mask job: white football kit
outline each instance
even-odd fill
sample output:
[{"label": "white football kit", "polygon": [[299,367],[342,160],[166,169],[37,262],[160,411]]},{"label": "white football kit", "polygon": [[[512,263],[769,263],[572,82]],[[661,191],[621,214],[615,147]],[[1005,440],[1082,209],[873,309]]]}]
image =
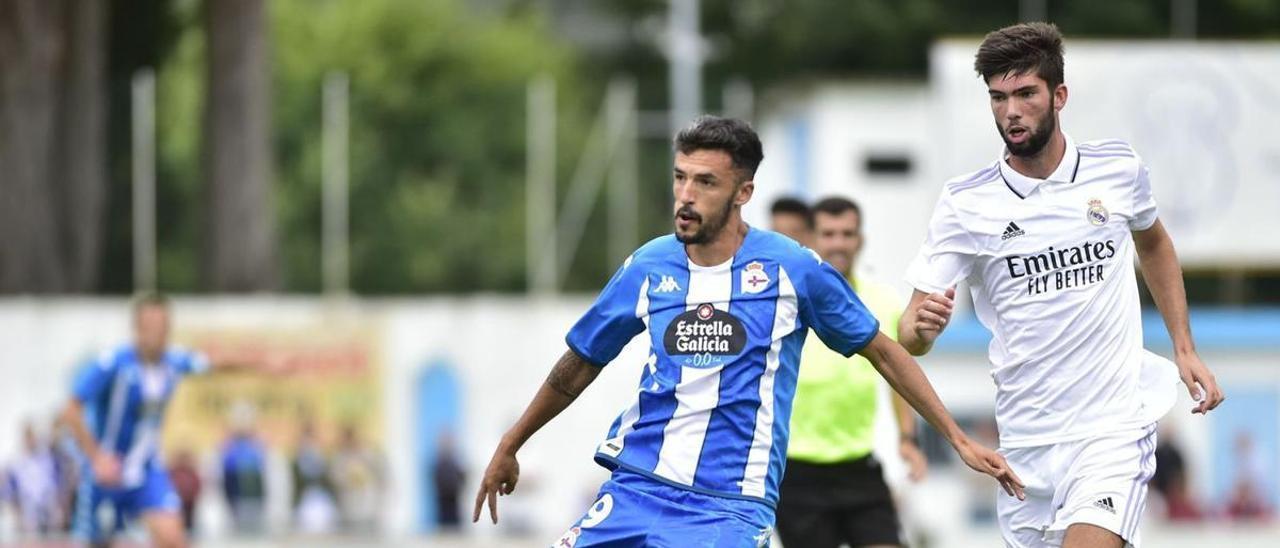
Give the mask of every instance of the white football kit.
[{"label": "white football kit", "polygon": [[1057,169],[1045,180],[1026,177],[1010,167],[1003,156],[984,169],[948,181],[936,206],[925,243],[906,273],[909,284],[926,293],[940,292],[967,280],[978,319],[994,334],[988,352],[997,389],[995,409],[1002,453],[1027,485],[1027,501],[998,496],[998,511],[1005,542],[1011,546],[1055,546],[1070,523],[1093,523],[1117,533],[1137,546],[1137,522],[1144,506],[1146,481],[1154,471],[1155,421],[1169,409],[1177,376],[1172,363],[1144,351],[1131,231],[1149,229],[1158,218],[1147,169],[1128,143],[1112,140],[1076,144],[1066,136],[1066,151]]}]

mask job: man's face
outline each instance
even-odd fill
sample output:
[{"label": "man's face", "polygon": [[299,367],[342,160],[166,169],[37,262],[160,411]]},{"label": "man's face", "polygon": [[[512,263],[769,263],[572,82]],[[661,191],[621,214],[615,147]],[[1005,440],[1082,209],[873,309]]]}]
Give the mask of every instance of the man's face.
[{"label": "man's face", "polygon": [[989,78],[988,88],[991,107],[998,130],[1010,153],[1015,156],[1024,157],[1035,156],[1045,147],[1056,129],[1056,114],[1066,100],[1066,86],[1061,84],[1051,93],[1045,80],[1032,73],[1015,74],[1008,73]]},{"label": "man's face", "polygon": [[144,305],[135,312],[135,333],[137,340],[137,345],[143,354],[153,359],[163,352],[168,340],[169,326],[169,314],[166,307],[158,305]]},{"label": "man's face", "polygon": [[810,245],[811,231],[805,218],[801,214],[788,212],[780,212],[772,214],[771,219],[771,226],[773,230],[789,237],[806,246]]},{"label": "man's face", "polygon": [[863,242],[860,227],[859,214],[851,209],[839,214],[816,212],[814,217],[815,225],[815,251],[838,271],[847,275],[852,273],[852,269]]},{"label": "man's face", "polygon": [[731,158],[726,152],[718,150],[695,150],[688,154],[676,152],[673,171],[674,217],[674,228],[677,239],[686,244],[701,244],[715,240],[733,215],[736,207],[748,201],[753,190],[753,181],[737,182],[737,174],[733,168]]}]

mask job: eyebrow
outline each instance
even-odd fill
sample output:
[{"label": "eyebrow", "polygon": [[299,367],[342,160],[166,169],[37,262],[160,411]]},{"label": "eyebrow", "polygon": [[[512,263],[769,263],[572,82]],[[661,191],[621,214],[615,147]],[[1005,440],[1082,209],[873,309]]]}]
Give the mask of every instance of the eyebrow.
[{"label": "eyebrow", "polygon": [[703,173],[695,174],[691,176],[683,170],[677,167],[673,167],[673,173],[679,175],[690,177],[696,180],[707,180],[713,182],[718,180],[714,174],[710,173]]},{"label": "eyebrow", "polygon": [[[1037,89],[1037,85],[1031,84],[1016,89],[1008,93],[1013,94],[1017,94],[1026,91],[1034,91]],[[989,89],[989,94],[992,95],[998,94],[1001,95],[1005,95],[1006,93],[1002,91],[991,89]]]}]

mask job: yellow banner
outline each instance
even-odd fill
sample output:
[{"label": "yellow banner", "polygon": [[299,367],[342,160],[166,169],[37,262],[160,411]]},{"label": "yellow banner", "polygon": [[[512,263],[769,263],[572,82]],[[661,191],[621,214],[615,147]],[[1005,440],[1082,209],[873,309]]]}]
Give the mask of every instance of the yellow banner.
[{"label": "yellow banner", "polygon": [[166,455],[183,448],[201,454],[217,450],[238,424],[248,421],[256,435],[272,449],[292,452],[304,423],[310,422],[322,443],[330,447],[344,427],[353,427],[363,442],[381,447],[382,401],[381,371],[376,332],[366,327],[345,329],[329,325],[300,329],[213,329],[183,332],[179,339],[186,345],[208,355],[213,366],[205,375],[193,375],[182,381],[167,411],[163,440]]}]

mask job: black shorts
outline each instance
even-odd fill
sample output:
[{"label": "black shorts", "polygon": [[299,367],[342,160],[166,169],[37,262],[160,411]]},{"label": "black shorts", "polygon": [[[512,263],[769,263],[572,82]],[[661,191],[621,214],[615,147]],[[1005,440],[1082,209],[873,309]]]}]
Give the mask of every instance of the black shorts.
[{"label": "black shorts", "polygon": [[777,530],[785,548],[836,548],[843,544],[855,547],[870,545],[904,545],[897,513],[880,465],[871,455],[861,459],[831,464],[816,464],[788,459],[777,510]]}]

